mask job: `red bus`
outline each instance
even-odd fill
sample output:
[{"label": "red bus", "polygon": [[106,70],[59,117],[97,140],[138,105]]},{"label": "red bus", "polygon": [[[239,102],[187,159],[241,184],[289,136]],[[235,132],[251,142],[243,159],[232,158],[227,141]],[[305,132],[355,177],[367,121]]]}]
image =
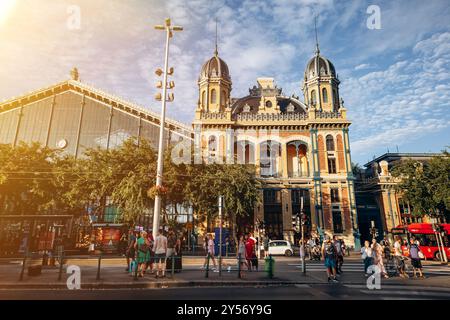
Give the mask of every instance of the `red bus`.
[{"label": "red bus", "polygon": [[[440,260],[440,253],[438,247],[437,236],[431,224],[425,223],[413,223],[406,226],[399,226],[391,230],[394,236],[398,235],[401,236],[404,244],[409,241],[410,236],[414,236],[420,243],[420,247],[426,259],[431,259]],[[450,224],[439,224],[445,230],[445,235],[442,237],[447,257],[450,257]],[[409,253],[406,246],[403,246],[404,255],[409,256]]]}]

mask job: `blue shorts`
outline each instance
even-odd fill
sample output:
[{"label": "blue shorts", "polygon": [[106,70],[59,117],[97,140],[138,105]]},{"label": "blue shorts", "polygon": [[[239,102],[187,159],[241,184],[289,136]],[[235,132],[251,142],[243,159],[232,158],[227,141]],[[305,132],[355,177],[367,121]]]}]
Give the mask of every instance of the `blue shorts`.
[{"label": "blue shorts", "polygon": [[336,262],[334,258],[332,257],[325,257],[325,267],[330,268],[335,268],[336,266]]}]

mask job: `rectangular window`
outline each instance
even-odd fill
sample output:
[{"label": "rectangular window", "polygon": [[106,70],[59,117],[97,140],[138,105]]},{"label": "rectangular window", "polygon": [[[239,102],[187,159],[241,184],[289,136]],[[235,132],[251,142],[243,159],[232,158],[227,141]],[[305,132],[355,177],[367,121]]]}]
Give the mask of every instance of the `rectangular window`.
[{"label": "rectangular window", "polygon": [[331,174],[335,174],[337,173],[336,168],[336,162],[335,158],[328,158],[328,172]]},{"label": "rectangular window", "polygon": [[334,211],[332,212],[333,222],[333,229],[334,233],[343,233],[343,229],[342,216],[341,211]]},{"label": "rectangular window", "polygon": [[339,199],[339,189],[334,188],[330,190],[331,192],[331,202],[334,203],[341,201]]},{"label": "rectangular window", "polygon": [[281,191],[279,190],[267,189],[269,190],[264,190],[264,220],[266,224],[266,231],[268,236],[273,240],[278,239],[283,239],[283,222],[281,200]]}]

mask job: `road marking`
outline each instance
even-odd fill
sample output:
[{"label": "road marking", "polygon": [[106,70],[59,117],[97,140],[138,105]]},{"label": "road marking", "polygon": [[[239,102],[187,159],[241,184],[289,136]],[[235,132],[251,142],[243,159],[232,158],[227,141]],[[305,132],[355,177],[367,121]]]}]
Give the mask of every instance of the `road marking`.
[{"label": "road marking", "polygon": [[446,298],[450,298],[450,294],[448,293],[429,291],[422,291],[400,290],[386,290],[380,289],[382,290],[360,290],[361,293],[375,295],[387,295],[385,294],[392,295],[413,296],[428,296],[432,295],[434,296]]},{"label": "road marking", "polygon": [[307,284],[296,284],[295,287],[300,288],[305,288],[303,289],[307,288],[311,288],[311,286]]}]

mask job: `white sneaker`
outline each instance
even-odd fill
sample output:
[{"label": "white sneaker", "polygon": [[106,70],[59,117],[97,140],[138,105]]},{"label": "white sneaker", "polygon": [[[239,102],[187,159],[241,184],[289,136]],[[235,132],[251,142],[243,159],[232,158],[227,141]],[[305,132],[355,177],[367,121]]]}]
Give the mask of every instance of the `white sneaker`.
[{"label": "white sneaker", "polygon": [[214,269],[213,268],[213,272],[218,273],[219,271],[220,270]]},{"label": "white sneaker", "polygon": [[228,272],[231,272],[231,267],[230,265],[227,269]]}]

